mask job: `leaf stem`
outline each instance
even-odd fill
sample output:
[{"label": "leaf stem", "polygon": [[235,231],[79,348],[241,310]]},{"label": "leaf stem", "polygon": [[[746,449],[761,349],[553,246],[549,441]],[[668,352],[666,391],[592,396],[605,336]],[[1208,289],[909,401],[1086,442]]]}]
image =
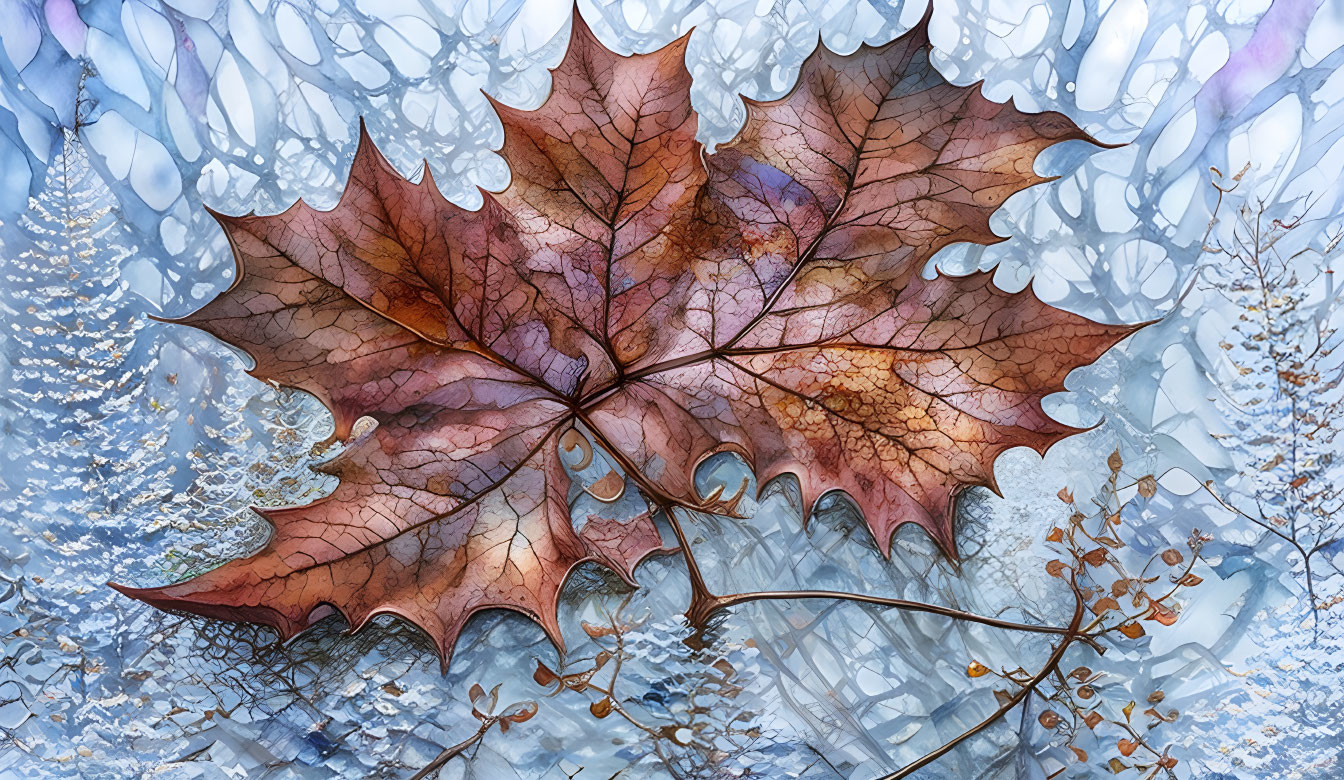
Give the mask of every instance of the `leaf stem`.
[{"label": "leaf stem", "polygon": [[708,588],[692,551],[691,545],[672,507],[663,506],[663,510],[669,520],[686,560],[691,589],[691,601],[685,614],[690,625],[698,630],[703,629],[711,617],[722,608],[720,605],[721,597],[714,595]]}]

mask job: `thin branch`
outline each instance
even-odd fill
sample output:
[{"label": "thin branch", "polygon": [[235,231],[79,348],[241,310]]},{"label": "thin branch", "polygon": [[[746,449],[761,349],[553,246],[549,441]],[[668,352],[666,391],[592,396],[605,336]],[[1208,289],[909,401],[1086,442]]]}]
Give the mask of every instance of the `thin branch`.
[{"label": "thin branch", "polygon": [[1003,705],[984,719],[937,749],[928,753],[897,771],[885,776],[880,780],[902,780],[947,754],[963,742],[983,731],[1003,717],[1028,696],[1057,669],[1069,647],[1081,637],[1080,627],[1084,613],[1084,600],[1074,582],[1075,609],[1066,634],[1052,652],[1044,667]]},{"label": "thin branch", "polygon": [[432,761],[413,776],[410,780],[424,780],[438,771],[450,760],[463,752],[480,741],[489,729],[497,722],[498,718],[491,717],[486,719],[475,733],[464,741],[445,749]]},{"label": "thin branch", "polygon": [[1027,632],[1067,635],[1071,630],[1066,627],[1028,624],[981,615],[928,603],[845,592],[812,590],[799,591],[783,591],[751,592],[716,597],[716,611],[752,601],[763,600],[829,599],[857,602],[914,612],[928,613],[998,628]]}]

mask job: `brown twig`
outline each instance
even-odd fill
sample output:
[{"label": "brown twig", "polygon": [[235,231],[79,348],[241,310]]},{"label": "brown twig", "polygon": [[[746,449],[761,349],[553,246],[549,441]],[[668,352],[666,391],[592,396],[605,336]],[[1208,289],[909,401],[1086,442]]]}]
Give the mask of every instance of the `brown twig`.
[{"label": "brown twig", "polygon": [[1057,669],[1069,647],[1082,636],[1080,628],[1084,612],[1084,600],[1074,581],[1072,585],[1075,598],[1075,609],[1069,626],[1063,638],[1055,647],[1043,668],[1027,682],[1000,707],[984,719],[937,749],[928,753],[897,771],[884,776],[880,780],[901,780],[945,755],[963,742],[991,726],[1019,704]]},{"label": "brown twig", "polygon": [[450,760],[463,752],[480,741],[491,727],[499,721],[499,717],[490,717],[485,719],[479,729],[470,737],[457,744],[445,749],[433,760],[413,776],[410,780],[423,780],[438,771]]},{"label": "brown twig", "polygon": [[702,609],[712,609],[709,615],[700,616],[705,621],[715,612],[748,602],[760,600],[781,600],[822,599],[852,601],[908,611],[933,614],[992,627],[1027,632],[1058,634],[1069,634],[1069,628],[1044,625],[1035,625],[1005,620],[923,602],[836,591],[805,590],[801,591],[773,591],[740,593],[727,596],[715,596],[711,605]]}]

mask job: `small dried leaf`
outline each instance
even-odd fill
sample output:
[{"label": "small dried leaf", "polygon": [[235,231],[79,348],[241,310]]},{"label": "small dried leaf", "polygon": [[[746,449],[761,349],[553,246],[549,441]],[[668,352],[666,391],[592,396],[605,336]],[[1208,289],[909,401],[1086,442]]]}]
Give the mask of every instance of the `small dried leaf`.
[{"label": "small dried leaf", "polygon": [[1080,762],[1086,762],[1088,759],[1088,754],[1083,749],[1071,745],[1070,748]]},{"label": "small dried leaf", "polygon": [[1083,666],[1079,666],[1069,673],[1068,677],[1076,680],[1079,682],[1084,682],[1091,676],[1092,671],[1089,667]]},{"label": "small dried leaf", "polygon": [[1062,719],[1058,714],[1051,710],[1046,710],[1039,715],[1038,721],[1043,728],[1050,729],[1054,729],[1060,724]]},{"label": "small dried leaf", "polygon": [[1087,713],[1083,720],[1085,724],[1091,729],[1095,729],[1097,725],[1101,723],[1103,719],[1102,715],[1095,711]]},{"label": "small dried leaf", "polygon": [[606,717],[612,712],[613,706],[610,698],[605,697],[590,704],[590,712],[597,718],[601,719]]},{"label": "small dried leaf", "polygon": [[516,723],[521,723],[527,721],[537,714],[538,710],[538,706],[535,701],[527,700],[529,701],[519,702],[513,705],[500,716],[504,719]]},{"label": "small dried leaf", "polygon": [[1001,689],[994,689],[994,695],[997,703],[1002,707],[1008,706],[1013,700],[1012,696],[1008,691]]},{"label": "small dried leaf", "polygon": [[1138,746],[1137,742],[1126,739],[1120,739],[1117,744],[1118,749],[1123,756],[1128,757],[1134,753]]},{"label": "small dried leaf", "polygon": [[1107,464],[1112,473],[1117,473],[1123,468],[1123,462],[1118,448],[1107,458]]},{"label": "small dried leaf", "polygon": [[1130,585],[1129,580],[1121,578],[1113,582],[1111,586],[1111,592],[1113,596],[1118,597],[1127,593]]},{"label": "small dried leaf", "polygon": [[1175,721],[1179,716],[1179,711],[1175,709],[1169,710],[1165,715],[1158,711],[1155,707],[1146,709],[1143,713],[1163,722],[1169,723]]},{"label": "small dried leaf", "polygon": [[1137,703],[1131,700],[1123,709],[1122,711],[1126,719],[1129,720]]},{"label": "small dried leaf", "polygon": [[1193,574],[1185,574],[1179,579],[1178,584],[1185,587],[1195,587],[1203,582],[1202,578]]},{"label": "small dried leaf", "polygon": [[1063,530],[1058,527],[1054,527],[1046,537],[1046,542],[1061,542],[1063,539]]},{"label": "small dried leaf", "polygon": [[609,626],[601,626],[595,625],[586,621],[581,621],[581,626],[585,633],[592,638],[596,639],[612,635],[616,633],[616,629]]},{"label": "small dried leaf", "polygon": [[966,672],[967,676],[971,678],[979,678],[989,673],[990,669],[977,661],[971,661],[968,665]]},{"label": "small dried leaf", "polygon": [[1177,758],[1165,755],[1158,760],[1158,765],[1164,769],[1174,769],[1178,762]]},{"label": "small dried leaf", "polygon": [[1170,548],[1162,552],[1161,558],[1163,562],[1170,566],[1176,566],[1183,562],[1184,558],[1181,552],[1173,548]]},{"label": "small dried leaf", "polygon": [[1147,698],[1148,703],[1156,704],[1162,702],[1166,696],[1163,690],[1154,690]]},{"label": "small dried leaf", "polygon": [[1111,758],[1108,763],[1108,767],[1113,774],[1119,774],[1128,770],[1128,766],[1117,758]]},{"label": "small dried leaf", "polygon": [[586,690],[593,675],[598,671],[597,666],[587,670],[563,675],[560,679],[562,685],[567,688],[577,691],[582,691]]},{"label": "small dried leaf", "polygon": [[1064,562],[1057,560],[1051,560],[1046,564],[1045,569],[1048,574],[1053,577],[1060,577],[1066,568]]},{"label": "small dried leaf", "polygon": [[1155,478],[1151,475],[1146,475],[1140,479],[1137,486],[1139,494],[1146,498],[1151,498],[1156,495],[1157,487],[1157,483]]},{"label": "small dried leaf", "polygon": [[1106,597],[1097,601],[1091,608],[1094,613],[1100,615],[1111,610],[1118,610],[1120,607],[1118,602],[1114,598]]},{"label": "small dried leaf", "polygon": [[1107,550],[1103,547],[1099,547],[1088,552],[1082,556],[1082,560],[1086,563],[1095,567],[1103,565],[1106,561],[1108,555]]},{"label": "small dried leaf", "polygon": [[1153,602],[1151,611],[1144,619],[1149,620],[1153,620],[1165,626],[1171,626],[1176,622],[1179,616],[1176,612],[1157,602]]},{"label": "small dried leaf", "polygon": [[1089,685],[1083,685],[1078,688],[1077,693],[1078,697],[1084,700],[1089,700],[1096,695],[1095,689]]},{"label": "small dried leaf", "polygon": [[537,661],[537,668],[534,672],[533,679],[539,685],[543,687],[550,687],[560,682],[560,676],[540,661]]},{"label": "small dried leaf", "polygon": [[1061,501],[1067,504],[1074,504],[1074,495],[1066,488],[1062,488],[1058,491],[1057,495]]},{"label": "small dried leaf", "polygon": [[1132,622],[1122,625],[1119,630],[1126,638],[1135,639],[1142,637],[1145,633],[1143,627],[1137,623]]},{"label": "small dried leaf", "polygon": [[478,683],[473,683],[469,690],[469,700],[473,706],[479,708],[480,703],[482,703],[485,697],[485,692],[482,686]]}]

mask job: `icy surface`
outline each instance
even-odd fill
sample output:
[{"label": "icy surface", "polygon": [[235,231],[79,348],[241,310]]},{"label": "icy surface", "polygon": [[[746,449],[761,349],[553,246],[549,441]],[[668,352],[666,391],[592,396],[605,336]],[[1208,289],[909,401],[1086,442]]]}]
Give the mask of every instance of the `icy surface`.
[{"label": "icy surface", "polygon": [[[570,650],[564,660],[531,622],[487,613],[467,627],[447,675],[416,630],[387,618],[351,638],[332,620],[282,648],[267,630],[165,615],[107,590],[105,580],[145,585],[178,580],[261,545],[268,529],[247,507],[305,502],[332,487],[307,467],[326,453],[330,419],[312,398],[257,383],[230,349],[198,333],[148,318],[191,311],[229,284],[233,261],[205,206],[232,213],[334,203],[350,161],[358,117],[403,172],[425,158],[444,194],[463,204],[506,181],[498,124],[479,90],[518,106],[539,105],[568,35],[568,3],[518,0],[0,0],[0,431],[0,777],[406,777],[476,730],[466,689],[501,684],[501,702],[536,700],[540,714],[449,762],[443,777],[767,776],[872,778],[895,770],[946,742],[997,707],[990,678],[968,678],[968,662],[1036,670],[1050,652],[1049,639],[929,616],[819,600],[739,606],[699,639],[682,622],[688,579],[679,556],[656,557],[640,568],[638,591],[586,570],[572,580],[560,615]],[[1103,658],[1079,644],[1062,667],[1101,670],[1098,696],[1122,703],[1160,689],[1180,717],[1147,733],[1177,759],[1176,777],[1340,777],[1344,697],[1343,546],[1326,495],[1312,486],[1342,483],[1332,437],[1301,438],[1300,407],[1320,410],[1318,432],[1333,430],[1340,369],[1329,337],[1307,367],[1291,368],[1339,318],[1333,276],[1344,192],[1344,6],[1338,1],[949,0],[937,4],[931,34],[943,74],[1027,110],[1062,110],[1114,151],[1070,143],[1043,156],[1037,168],[1060,179],[1014,196],[993,220],[1007,243],[945,250],[934,262],[948,272],[994,267],[1005,290],[1032,284],[1046,301],[1107,322],[1162,319],[1072,378],[1049,409],[1067,423],[1100,426],[1039,456],[1014,450],[996,465],[1003,498],[978,490],[960,502],[960,566],[938,559],[927,539],[902,532],[888,563],[841,500],[803,526],[789,483],[767,486],[749,521],[699,518],[690,530],[712,586],[720,590],[839,589],[928,601],[1029,623],[1067,623],[1073,600],[1044,570],[1047,532],[1068,519],[1055,491],[1068,486],[1081,503],[1106,479],[1106,455],[1118,446],[1130,475],[1164,475],[1157,493],[1123,518],[1135,550],[1179,546],[1195,527],[1212,536],[1175,626],[1114,644]],[[704,141],[726,141],[745,115],[738,96],[783,95],[818,39],[839,52],[893,38],[920,18],[924,6],[826,0],[637,0],[596,5],[580,4],[601,39],[619,51],[649,51],[694,27],[688,53]],[[1110,777],[1116,733],[1080,734],[1081,759],[1041,725],[1037,699],[919,773],[926,778]],[[579,672],[612,637],[590,639],[582,625],[616,622],[630,656],[613,687],[624,708],[658,738],[615,716],[594,718],[591,693],[550,693],[532,678],[538,664]],[[1288,233],[1277,245],[1298,295],[1258,301],[1234,249],[1256,225]],[[1280,366],[1265,340],[1307,346]],[[716,462],[702,477],[736,484],[732,462]]]}]

